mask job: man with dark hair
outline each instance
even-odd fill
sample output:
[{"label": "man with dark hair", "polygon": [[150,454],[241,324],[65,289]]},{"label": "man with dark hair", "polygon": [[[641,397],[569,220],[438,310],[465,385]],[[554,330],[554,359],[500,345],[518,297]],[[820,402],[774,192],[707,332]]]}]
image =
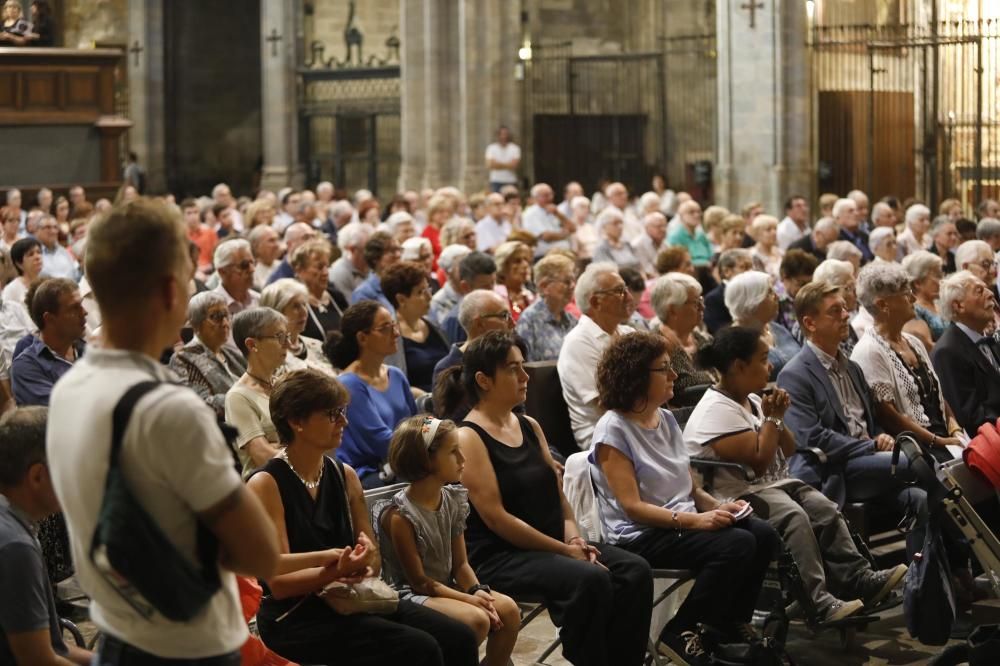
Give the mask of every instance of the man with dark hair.
[{"label": "man with dark hair", "polygon": [[788,250],[782,260],[779,270],[784,293],[779,295],[779,312],[775,320],[782,325],[801,341],[801,335],[795,315],[795,298],[800,288],[812,281],[813,274],[819,264],[818,260],[811,254],[799,249]]},{"label": "man with dark hair", "polygon": [[442,328],[451,343],[460,345],[468,339],[467,330],[461,325],[460,314],[461,304],[464,296],[478,289],[493,289],[496,281],[496,264],[492,256],[482,252],[474,251],[464,257],[459,263],[459,281],[458,292],[461,297],[459,301],[445,317],[442,322]]},{"label": "man with dark hair", "polygon": [[0,664],[62,665],[89,664],[93,656],[89,651],[65,644],[43,555],[37,539],[38,523],[60,509],[49,475],[45,450],[46,409],[42,407],[17,408],[0,420],[0,589],[4,590],[0,598]]},{"label": "man with dark hair", "polygon": [[30,304],[29,312],[39,331],[37,336],[27,336],[17,344],[11,370],[12,391],[16,402],[19,406],[35,405],[48,406],[50,394],[56,381],[66,373],[84,352],[84,337],[86,325],[86,314],[79,289],[74,281],[63,278],[51,278],[44,280],[29,292]]},{"label": "man with dark hair", "polygon": [[808,235],[811,231],[809,223],[809,206],[807,200],[802,195],[792,195],[786,201],[784,206],[785,216],[777,228],[777,244],[783,250],[787,250],[790,245],[803,237]]}]

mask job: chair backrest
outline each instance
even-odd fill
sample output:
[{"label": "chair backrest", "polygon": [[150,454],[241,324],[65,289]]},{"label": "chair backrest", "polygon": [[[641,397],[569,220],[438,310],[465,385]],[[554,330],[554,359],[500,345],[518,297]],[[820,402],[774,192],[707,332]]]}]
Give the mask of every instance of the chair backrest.
[{"label": "chair backrest", "polygon": [[579,451],[567,457],[564,468],[563,481],[563,487],[564,493],[572,509],[582,536],[589,541],[597,542],[602,540],[600,517],[596,499],[596,493],[591,474],[592,467],[588,459],[589,452]]},{"label": "chair backrest", "polygon": [[555,361],[527,362],[524,368],[529,377],[525,406],[526,413],[538,421],[550,445],[567,457],[579,451],[572,429],[569,413],[563,394]]},{"label": "chair backrest", "polygon": [[370,513],[373,507],[378,501],[383,499],[390,500],[396,493],[410,485],[406,483],[398,483],[393,485],[367,490],[364,493],[367,508]]}]

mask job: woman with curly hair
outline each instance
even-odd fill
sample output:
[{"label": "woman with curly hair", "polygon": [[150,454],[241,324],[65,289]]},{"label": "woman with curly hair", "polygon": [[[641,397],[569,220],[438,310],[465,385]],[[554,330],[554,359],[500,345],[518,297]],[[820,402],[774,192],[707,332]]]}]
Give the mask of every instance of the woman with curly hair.
[{"label": "woman with curly hair", "polygon": [[745,515],[747,502],[717,500],[694,482],[681,430],[671,413],[660,406],[671,400],[676,374],[671,366],[666,339],[653,333],[637,332],[616,338],[606,350],[596,370],[600,406],[607,410],[596,425],[589,458],[596,483],[602,533],[608,542],[645,558],[653,568],[685,568],[695,571],[695,585],[660,635],[660,649],[678,663],[708,663],[710,658],[734,656],[724,644],[743,644],[756,638],[749,624],[767,567],[781,540],[767,522]]}]

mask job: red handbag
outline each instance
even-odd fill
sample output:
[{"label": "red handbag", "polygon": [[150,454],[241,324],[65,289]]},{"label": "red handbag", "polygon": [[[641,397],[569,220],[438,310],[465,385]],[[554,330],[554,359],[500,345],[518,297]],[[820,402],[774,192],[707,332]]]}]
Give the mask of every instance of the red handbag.
[{"label": "red handbag", "polygon": [[1000,425],[1000,419],[997,425],[986,423],[979,427],[977,436],[970,441],[963,453],[963,459],[968,467],[982,476],[996,489],[1000,490],[1000,433],[997,426]]}]

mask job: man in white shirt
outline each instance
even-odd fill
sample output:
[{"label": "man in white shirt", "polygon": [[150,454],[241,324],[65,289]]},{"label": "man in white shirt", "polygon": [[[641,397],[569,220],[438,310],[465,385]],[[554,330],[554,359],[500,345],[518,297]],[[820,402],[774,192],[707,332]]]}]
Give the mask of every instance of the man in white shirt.
[{"label": "man in white shirt", "polygon": [[644,219],[644,232],[631,242],[633,250],[640,263],[640,268],[645,278],[650,279],[655,278],[658,274],[656,270],[656,259],[660,252],[666,248],[667,219],[661,212],[654,212],[646,215]]},{"label": "man in white shirt", "polygon": [[512,229],[511,224],[508,219],[503,195],[494,192],[489,194],[485,199],[486,215],[476,223],[476,229],[477,251],[492,253],[497,246],[506,241]]},{"label": "man in white shirt", "polygon": [[249,242],[244,239],[232,239],[217,246],[214,255],[214,263],[221,281],[215,291],[225,298],[229,312],[233,316],[239,312],[258,305],[260,294],[253,290],[254,274],[256,265]]},{"label": "man in white shirt", "polygon": [[624,325],[629,318],[633,300],[631,293],[621,277],[615,264],[608,262],[600,262],[589,265],[577,281],[574,295],[582,315],[578,325],[566,335],[557,363],[557,368],[576,443],[581,450],[588,450],[592,444],[591,440],[594,429],[603,412],[598,405],[598,390],[596,384],[597,366],[604,351],[615,336],[626,334],[634,330]]},{"label": "man in white shirt", "polygon": [[810,232],[809,217],[809,205],[805,197],[798,195],[793,195],[787,199],[784,208],[786,215],[777,228],[777,244],[783,250],[787,250],[790,245]]},{"label": "man in white shirt", "polygon": [[576,228],[572,221],[561,213],[553,202],[553,192],[551,187],[544,183],[538,183],[532,188],[531,193],[534,203],[525,210],[522,215],[522,225],[524,229],[535,235],[538,240],[535,249],[535,259],[540,258],[553,248],[571,250],[570,238]]},{"label": "man in white shirt", "polygon": [[485,156],[486,165],[489,170],[490,188],[492,192],[499,192],[504,185],[512,184],[516,186],[517,180],[516,171],[519,165],[521,157],[521,151],[519,146],[511,141],[511,134],[509,128],[502,126],[498,129],[497,142],[489,144],[486,149]]},{"label": "man in white shirt", "polygon": [[[276,531],[259,501],[243,486],[212,410],[190,389],[173,383],[177,378],[157,361],[163,349],[173,345],[187,316],[188,286],[193,273],[184,226],[178,214],[159,201],[141,200],[117,208],[91,224],[88,234],[87,273],[103,315],[103,348],[90,350],[56,385],[52,394],[46,449],[52,483],[64,510],[77,577],[90,602],[90,616],[103,634],[101,663],[150,663],[158,658],[185,661],[207,660],[222,665],[239,664],[239,650],[249,635],[242,615],[234,572],[267,579],[276,573],[279,549]],[[218,570],[221,586],[191,622],[170,621],[154,610],[143,614],[125,600],[90,558],[90,544],[98,524],[110,454],[113,409],[130,386],[150,380],[162,383],[138,401],[123,435],[119,466],[134,497],[183,557],[197,563],[196,526],[199,522],[214,534],[219,544]]]}]

